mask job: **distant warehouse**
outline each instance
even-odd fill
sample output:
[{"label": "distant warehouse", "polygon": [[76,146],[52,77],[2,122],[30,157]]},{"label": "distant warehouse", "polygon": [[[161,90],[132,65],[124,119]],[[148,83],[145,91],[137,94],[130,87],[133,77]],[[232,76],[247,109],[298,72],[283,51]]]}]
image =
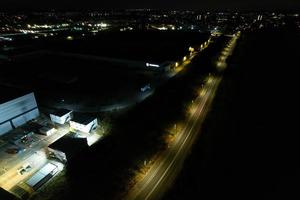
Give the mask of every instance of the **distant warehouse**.
[{"label": "distant warehouse", "polygon": [[72,111],[65,109],[60,109],[50,114],[51,121],[55,123],[62,124],[62,125],[65,124],[65,123],[70,121],[72,117]]},{"label": "distant warehouse", "polygon": [[15,92],[14,89],[4,87],[0,87],[0,94],[1,92],[0,101],[0,136],[10,131],[15,128],[20,126],[31,120],[36,118],[39,116],[39,112],[34,94],[34,93]]},{"label": "distant warehouse", "polygon": [[74,129],[85,133],[89,133],[93,130],[98,126],[98,122],[96,117],[93,117],[89,115],[77,114],[75,114],[73,118],[70,122],[70,127]]}]

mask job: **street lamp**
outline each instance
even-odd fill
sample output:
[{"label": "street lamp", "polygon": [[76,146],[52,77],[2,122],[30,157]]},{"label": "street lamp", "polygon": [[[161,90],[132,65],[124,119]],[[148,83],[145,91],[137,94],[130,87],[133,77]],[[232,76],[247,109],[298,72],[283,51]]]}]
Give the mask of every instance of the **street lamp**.
[{"label": "street lamp", "polygon": [[71,36],[68,36],[67,39],[68,40],[72,40],[75,39]]},{"label": "street lamp", "polygon": [[192,52],[194,52],[194,48],[193,47],[189,47],[189,51]]}]

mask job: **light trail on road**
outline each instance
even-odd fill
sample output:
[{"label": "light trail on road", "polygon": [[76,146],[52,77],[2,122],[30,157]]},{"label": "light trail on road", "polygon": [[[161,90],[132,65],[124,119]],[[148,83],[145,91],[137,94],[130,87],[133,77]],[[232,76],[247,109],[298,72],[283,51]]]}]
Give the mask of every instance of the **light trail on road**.
[{"label": "light trail on road", "polygon": [[181,168],[183,163],[189,152],[190,148],[195,141],[199,132],[201,125],[205,118],[205,116],[216,92],[218,86],[221,80],[221,77],[215,77],[210,80],[212,81],[203,88],[207,90],[205,95],[197,98],[194,103],[196,108],[188,120],[184,129],[179,133],[174,142],[156,161],[150,169],[146,175],[135,187],[126,199],[135,200],[142,200],[158,199],[162,197],[162,195],[168,188],[176,177]]},{"label": "light trail on road", "polygon": [[[178,133],[173,143],[166,151],[161,154],[153,164],[145,176],[134,186],[125,199],[128,200],[159,200],[172,184],[180,171],[186,158],[190,152],[193,145],[196,140],[201,133],[201,126],[205,119],[217,91],[219,85],[223,77],[221,76],[209,76],[208,80],[202,89],[201,93],[193,103],[193,109],[190,109],[191,113],[182,131]],[[227,56],[231,54],[235,46],[236,41],[240,34],[239,32],[230,40],[229,44],[230,48],[226,54],[226,56],[222,55],[221,63],[226,63]],[[225,69],[227,65],[224,65],[221,70]]]}]

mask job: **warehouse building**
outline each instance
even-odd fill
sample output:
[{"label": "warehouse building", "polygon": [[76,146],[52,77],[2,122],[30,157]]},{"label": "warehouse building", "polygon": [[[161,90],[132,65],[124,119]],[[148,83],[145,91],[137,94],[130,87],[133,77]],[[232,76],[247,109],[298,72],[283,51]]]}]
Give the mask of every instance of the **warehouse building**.
[{"label": "warehouse building", "polygon": [[85,133],[89,133],[93,130],[98,126],[98,122],[96,117],[93,117],[89,115],[77,114],[76,114],[70,122],[70,127],[74,129]]},{"label": "warehouse building", "polygon": [[10,91],[14,89],[4,87],[0,87],[0,94],[1,92],[0,101],[0,136],[10,131],[15,128],[20,126],[31,120],[36,118],[39,116],[39,112],[34,94],[35,93],[29,93]]},{"label": "warehouse building", "polygon": [[26,184],[28,185],[35,190],[36,190],[39,188],[48,181],[58,172],[58,168],[55,164],[51,163],[48,163],[38,171],[28,180],[27,180]]},{"label": "warehouse building", "polygon": [[72,118],[72,111],[65,109],[60,109],[50,114],[51,121],[55,123],[61,124],[61,125],[65,124],[65,123],[70,121]]},{"label": "warehouse building", "polygon": [[81,151],[82,151],[88,147],[86,138],[76,138],[66,135],[61,138],[50,145],[49,144],[48,149],[50,157],[55,158],[59,160],[64,163],[71,159],[77,154]]}]

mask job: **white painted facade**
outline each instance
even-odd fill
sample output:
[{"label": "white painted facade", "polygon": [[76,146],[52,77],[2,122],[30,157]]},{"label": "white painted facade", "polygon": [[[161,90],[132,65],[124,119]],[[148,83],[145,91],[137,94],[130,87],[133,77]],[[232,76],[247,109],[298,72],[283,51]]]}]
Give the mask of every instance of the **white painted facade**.
[{"label": "white painted facade", "polygon": [[71,120],[70,123],[70,127],[76,130],[82,131],[82,132],[86,133],[90,133],[92,130],[98,126],[97,118],[95,118],[95,119],[86,125],[82,124],[79,123]]},{"label": "white painted facade", "polygon": [[1,104],[0,105],[0,135],[2,135],[8,132],[14,128],[15,128],[24,124],[30,120],[37,118],[39,116],[39,112],[34,94],[35,93],[30,93],[28,94],[20,97]]},{"label": "white painted facade", "polygon": [[6,122],[2,124],[0,124],[0,135],[2,135],[8,132],[13,129],[11,124],[9,120],[8,122]]},{"label": "white painted facade", "polygon": [[71,120],[71,115],[72,111],[69,111],[71,112],[64,114],[66,115],[60,116],[58,116],[54,114],[50,114],[50,118],[52,122],[60,124],[62,124],[62,125]]}]

